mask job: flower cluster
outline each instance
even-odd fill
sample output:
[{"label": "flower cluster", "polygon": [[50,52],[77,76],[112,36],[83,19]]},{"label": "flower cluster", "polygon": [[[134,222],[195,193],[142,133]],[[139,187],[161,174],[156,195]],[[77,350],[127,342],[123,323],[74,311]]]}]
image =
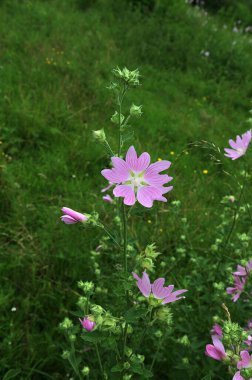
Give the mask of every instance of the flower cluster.
[{"label": "flower cluster", "polygon": [[[248,322],[248,328],[242,328],[235,323],[228,321],[224,323],[223,329],[219,324],[214,324],[212,331],[212,340],[213,344],[207,344],[206,347],[205,354],[213,359],[226,363],[229,367],[233,369],[233,380],[244,380],[251,379],[252,373],[252,358],[248,352],[251,346],[252,337],[249,335],[251,327],[251,322]],[[223,343],[225,341],[226,350]]]}]

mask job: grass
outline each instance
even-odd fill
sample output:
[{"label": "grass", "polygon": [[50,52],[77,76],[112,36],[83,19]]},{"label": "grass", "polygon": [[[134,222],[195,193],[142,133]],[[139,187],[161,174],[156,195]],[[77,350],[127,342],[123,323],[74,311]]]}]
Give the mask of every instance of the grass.
[{"label": "grass", "polygon": [[[208,247],[214,242],[220,200],[224,195],[237,192],[237,183],[222,173],[223,165],[226,171],[240,170],[242,164],[228,162],[221,157],[223,163],[216,166],[209,159],[209,150],[187,145],[196,141],[207,140],[222,148],[227,146],[227,140],[248,128],[245,123],[250,108],[252,71],[251,38],[243,33],[233,33],[231,21],[224,30],[221,16],[209,15],[180,1],[165,1],[150,10],[125,2],[72,0],[32,1],[5,0],[0,2],[1,44],[0,84],[0,168],[0,232],[1,246],[0,263],[2,283],[0,294],[2,340],[0,344],[0,372],[2,376],[10,369],[17,368],[21,370],[19,379],[66,379],[65,363],[61,357],[62,338],[58,330],[58,323],[74,308],[76,283],[80,279],[94,280],[88,259],[89,251],[97,245],[97,233],[90,229],[81,234],[79,228],[68,228],[59,222],[60,209],[64,204],[81,211],[101,210],[103,216],[109,215],[108,206],[102,203],[100,193],[104,180],[98,173],[109,163],[101,148],[92,142],[91,131],[104,127],[115,144],[116,138],[110,119],[114,106],[106,86],[111,79],[111,69],[116,66],[138,67],[142,75],[142,87],[129,95],[129,103],[143,104],[144,117],[134,124],[134,144],[139,151],[150,151],[154,160],[160,157],[175,161],[170,174],[174,176],[174,189],[169,200],[181,200],[181,209],[177,211],[165,206],[155,207],[153,214],[147,211],[135,215],[139,224],[131,231],[133,235],[141,232],[139,244],[142,249],[147,244],[151,233],[168,266],[172,265],[172,257],[176,256],[176,282],[190,285],[191,293],[182,307],[185,315],[175,315],[178,322],[175,335],[168,343],[168,347],[174,346],[174,357],[161,357],[159,377],[167,373],[175,379],[182,379],[186,370],[193,379],[200,379],[215,368],[203,355],[212,321],[210,317],[218,312],[220,301],[208,297],[204,292],[212,292],[212,282],[221,280],[224,273],[209,276],[209,283],[206,284],[207,269],[215,260]],[[187,217],[189,226],[190,253],[180,256],[175,251],[181,244],[181,217]],[[176,340],[184,334],[188,334],[192,343],[192,354]],[[202,273],[194,273],[194,264],[190,259],[195,256],[198,266],[202,265]],[[229,261],[223,257],[222,262],[225,268]],[[210,52],[209,58],[202,54],[202,50]],[[190,372],[184,358],[189,360]],[[10,311],[15,305],[17,312]]]}]

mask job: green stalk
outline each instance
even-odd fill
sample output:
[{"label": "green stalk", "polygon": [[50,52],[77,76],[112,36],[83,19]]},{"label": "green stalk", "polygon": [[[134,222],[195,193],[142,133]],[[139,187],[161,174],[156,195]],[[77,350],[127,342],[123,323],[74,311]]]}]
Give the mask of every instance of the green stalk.
[{"label": "green stalk", "polygon": [[74,343],[71,340],[71,355],[69,359],[68,359],[76,375],[78,376],[79,380],[82,380],[82,376],[81,375],[78,367],[76,358],[75,351]]},{"label": "green stalk", "polygon": [[122,123],[121,117],[122,109],[122,105],[125,93],[126,93],[127,88],[125,84],[124,83],[123,88],[121,94],[118,95],[118,101],[119,111],[118,109],[119,115],[119,126],[118,143],[118,157],[120,157],[122,145],[122,135],[121,131]]},{"label": "green stalk", "polygon": [[124,203],[122,203],[122,207],[123,225],[123,245],[124,267],[124,271],[126,275],[128,269],[127,266],[127,219],[125,207]]},{"label": "green stalk", "polygon": [[121,247],[120,245],[114,237],[107,228],[104,224],[101,224],[101,225],[103,229],[115,244],[121,248]]},{"label": "green stalk", "polygon": [[102,378],[103,380],[104,378],[104,373],[102,364],[99,351],[97,344],[96,342],[95,344],[95,348],[97,356],[98,361],[101,374]]},{"label": "green stalk", "polygon": [[165,333],[164,336],[161,338],[160,339],[159,344],[156,351],[154,356],[150,367],[150,370],[151,372],[155,364],[157,357],[158,354],[165,339],[166,335]]}]

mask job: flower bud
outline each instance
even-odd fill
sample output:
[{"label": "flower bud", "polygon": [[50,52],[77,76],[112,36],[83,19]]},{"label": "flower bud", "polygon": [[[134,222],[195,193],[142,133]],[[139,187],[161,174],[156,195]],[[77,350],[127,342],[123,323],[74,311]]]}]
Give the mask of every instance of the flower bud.
[{"label": "flower bud", "polygon": [[69,337],[70,342],[74,342],[76,339],[76,335],[72,334],[70,334]]},{"label": "flower bud", "polygon": [[61,322],[59,326],[61,328],[59,329],[66,330],[71,329],[73,327],[73,323],[72,322],[69,318],[66,318],[62,321],[64,322]]},{"label": "flower bud", "polygon": [[85,365],[81,371],[82,375],[85,377],[89,375],[90,371],[89,367],[86,366]]},{"label": "flower bud", "polygon": [[156,247],[155,243],[151,244],[149,244],[145,249],[145,253],[146,257],[152,258],[154,259],[158,257],[161,253],[156,251],[157,248]]},{"label": "flower bud", "polygon": [[63,351],[62,356],[63,359],[65,360],[70,358],[70,352],[68,351]]},{"label": "flower bud", "polygon": [[84,281],[79,281],[78,284],[77,284],[80,289],[86,294],[90,294],[92,293],[94,289],[94,285],[93,282],[87,282],[89,281],[83,282]]},{"label": "flower bud", "polygon": [[141,263],[141,266],[145,269],[149,270],[149,271],[153,270],[154,266],[154,264],[151,258],[147,258],[147,257],[143,259]]},{"label": "flower bud", "polygon": [[86,304],[87,306],[88,299],[85,297],[79,297],[78,301],[77,302],[78,307],[83,310],[85,310]]},{"label": "flower bud", "polygon": [[142,113],[141,108],[142,110],[142,106],[137,106],[133,104],[132,105],[130,109],[130,115],[134,117],[141,117]]},{"label": "flower bud", "polygon": [[113,69],[114,76],[120,79],[128,85],[134,87],[132,86],[136,86],[140,85],[139,78],[140,77],[139,70],[137,69],[133,71],[131,71],[125,67],[121,70],[118,66],[116,69]]},{"label": "flower bud", "polygon": [[172,313],[171,313],[169,308],[167,307],[162,307],[157,310],[156,315],[157,319],[164,323],[168,325],[171,325],[172,323]]},{"label": "flower bud", "polygon": [[125,353],[127,357],[130,357],[132,354],[132,349],[128,347],[125,348]]},{"label": "flower bud", "polygon": [[125,362],[123,366],[125,368],[123,369],[127,369],[126,370],[130,368],[131,366],[129,362]]},{"label": "flower bud", "polygon": [[157,330],[154,334],[157,338],[161,338],[163,335],[162,331],[161,330]]},{"label": "flower bud", "polygon": [[118,123],[122,124],[124,120],[124,115],[122,114],[121,113],[119,118],[119,114],[116,110],[115,112],[112,116],[111,119],[112,123],[116,124],[120,124]]},{"label": "flower bud", "polygon": [[94,131],[93,130],[93,135],[94,139],[98,141],[103,143],[104,142],[106,141],[106,135],[103,128],[102,129]]},{"label": "flower bud", "polygon": [[94,305],[91,306],[91,310],[93,314],[97,315],[101,315],[104,311],[104,309],[99,305],[94,304]]},{"label": "flower bud", "polygon": [[129,380],[133,377],[132,376],[131,374],[126,374],[124,375],[123,376],[123,380]]},{"label": "flower bud", "polygon": [[79,319],[80,322],[82,326],[86,331],[90,332],[95,328],[96,324],[93,320],[93,318],[94,317],[91,316],[83,318],[83,320]]}]

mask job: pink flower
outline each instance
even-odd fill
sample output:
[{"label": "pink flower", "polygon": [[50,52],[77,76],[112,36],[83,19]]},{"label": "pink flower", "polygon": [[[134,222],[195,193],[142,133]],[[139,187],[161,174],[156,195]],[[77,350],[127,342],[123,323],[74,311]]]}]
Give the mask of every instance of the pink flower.
[{"label": "pink flower", "polygon": [[252,261],[249,261],[246,266],[247,267],[244,267],[240,265],[237,266],[237,271],[233,273],[233,275],[238,276],[247,276],[252,269]]},{"label": "pink flower", "polygon": [[113,200],[110,195],[107,194],[101,198],[104,200],[104,201],[109,203],[113,203]]},{"label": "pink flower", "polygon": [[210,344],[206,345],[206,349],[205,354],[213,359],[221,361],[222,360],[227,356],[223,345],[218,336],[214,335],[212,337],[213,345]]},{"label": "pink flower", "polygon": [[64,214],[65,215],[61,216],[61,220],[66,224],[74,224],[79,222],[83,222],[87,221],[88,217],[85,215],[75,211],[69,208],[65,207],[64,207],[61,209]]},{"label": "pink flower", "polygon": [[144,271],[142,274],[142,278],[139,277],[136,273],[132,272],[133,277],[137,280],[137,285],[141,293],[147,298],[152,294],[156,299],[158,299],[162,300],[162,304],[165,304],[177,301],[178,300],[186,297],[179,297],[177,296],[183,293],[188,291],[184,289],[176,291],[172,293],[174,286],[175,285],[169,285],[168,287],[164,287],[165,280],[164,278],[160,278],[156,279],[152,285],[150,281],[148,274]]},{"label": "pink flower", "polygon": [[113,168],[111,169],[105,169],[100,173],[111,183],[116,184],[113,193],[115,197],[124,197],[124,204],[131,206],[135,204],[137,201],[145,207],[151,208],[154,200],[166,202],[168,201],[163,195],[172,190],[173,186],[166,187],[162,186],[172,180],[172,178],[166,174],[161,175],[160,173],[170,167],[171,162],[163,160],[150,165],[150,155],[144,151],[138,158],[134,147],[131,146],[126,155],[126,159],[124,160],[118,157],[111,157]]},{"label": "pink flower", "polygon": [[243,350],[245,351],[241,351],[240,354],[242,360],[237,363],[237,369],[239,369],[239,370],[243,368],[251,368],[252,366],[251,362],[252,358],[248,352],[249,351]]},{"label": "pink flower", "polygon": [[237,371],[234,376],[232,380],[245,380],[244,377],[241,376],[240,371]]},{"label": "pink flower", "polygon": [[221,339],[222,337],[222,329],[220,325],[216,323],[215,323],[212,330],[213,335],[216,335],[220,337]]},{"label": "pink flower", "polygon": [[83,320],[79,319],[80,322],[82,326],[86,331],[91,332],[94,328],[96,325],[96,323],[90,319],[85,317],[84,316]]},{"label": "pink flower", "polygon": [[235,286],[233,287],[228,287],[226,290],[228,294],[233,294],[233,297],[231,298],[233,302],[236,302],[239,298],[244,289],[244,287],[246,283],[247,277],[241,277],[241,280],[239,276],[234,275],[233,277],[234,277]]},{"label": "pink flower", "polygon": [[241,136],[243,137],[238,136],[236,137],[236,141],[234,141],[230,139],[229,142],[230,145],[232,149],[225,148],[224,151],[225,149],[226,154],[223,154],[233,160],[234,160],[244,155],[250,143],[251,139],[251,132],[250,130],[248,131]]},{"label": "pink flower", "polygon": [[251,329],[252,329],[252,320],[249,320],[248,323],[248,328]]}]

